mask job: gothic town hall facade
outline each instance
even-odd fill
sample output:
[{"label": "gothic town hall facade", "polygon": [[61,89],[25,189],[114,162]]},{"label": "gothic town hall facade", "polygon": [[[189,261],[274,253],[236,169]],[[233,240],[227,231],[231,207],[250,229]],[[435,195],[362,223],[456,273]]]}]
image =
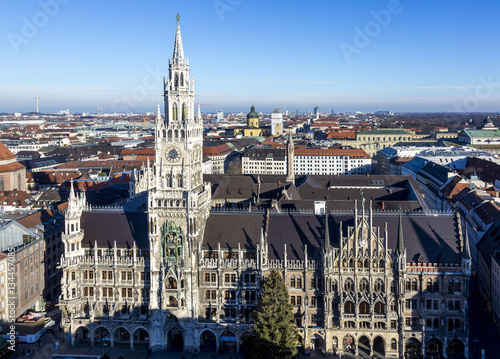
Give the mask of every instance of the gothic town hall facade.
[{"label": "gothic town hall facade", "polygon": [[[164,119],[159,107],[155,127],[156,160],[132,176],[129,201],[121,207],[93,208],[86,203],[85,193],[70,192],[64,237],[65,251],[61,264],[64,272],[60,305],[63,314],[62,325],[73,344],[103,345],[194,352],[237,352],[245,350],[245,340],[252,335],[252,312],[256,306],[263,278],[272,270],[279,270],[287,285],[299,332],[297,346],[339,354],[353,352],[389,357],[428,358],[439,355],[450,358],[467,356],[468,339],[467,304],[470,263],[467,237],[456,214],[429,211],[418,186],[410,176],[293,176],[293,160],[288,162],[288,175],[202,175],[203,123],[200,111],[195,109],[193,82],[183,48],[178,18],[173,55],[169,62],[168,79],[164,81]],[[288,154],[293,157],[293,141],[290,136]]]}]

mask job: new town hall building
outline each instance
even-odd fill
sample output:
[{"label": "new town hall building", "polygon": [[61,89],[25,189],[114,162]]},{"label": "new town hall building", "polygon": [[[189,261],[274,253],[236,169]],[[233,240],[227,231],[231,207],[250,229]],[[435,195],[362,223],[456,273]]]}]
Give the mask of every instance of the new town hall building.
[{"label": "new town hall building", "polygon": [[467,356],[468,338],[467,304],[470,263],[467,240],[457,216],[452,213],[429,212],[420,189],[410,176],[295,176],[289,160],[287,175],[242,176],[202,175],[202,139],[203,123],[199,108],[195,113],[193,84],[183,49],[178,21],[175,44],[164,87],[165,119],[161,117],[159,107],[156,124],[156,159],[133,177],[130,188],[131,198],[123,207],[92,208],[85,202],[85,194],[71,191],[65,225],[61,307],[63,314],[62,325],[74,344],[86,342],[92,345],[121,345],[173,350],[234,352],[244,350],[245,339],[252,335],[252,313],[256,306],[263,277],[274,269],[283,274],[294,310],[299,334],[297,346],[341,354],[349,351],[391,357]]}]

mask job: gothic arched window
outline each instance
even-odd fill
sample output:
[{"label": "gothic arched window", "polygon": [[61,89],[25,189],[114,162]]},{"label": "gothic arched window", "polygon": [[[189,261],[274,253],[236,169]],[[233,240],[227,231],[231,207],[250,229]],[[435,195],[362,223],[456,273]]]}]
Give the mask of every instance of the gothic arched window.
[{"label": "gothic arched window", "polygon": [[182,121],[185,121],[187,117],[187,108],[186,103],[183,103],[182,106]]},{"label": "gothic arched window", "polygon": [[178,86],[178,82],[179,78],[178,80],[178,76],[179,75],[175,74],[174,79],[174,87],[177,88]]},{"label": "gothic arched window", "polygon": [[369,285],[367,280],[366,279],[362,279],[359,285],[359,290],[362,291],[369,291]]},{"label": "gothic arched window", "polygon": [[345,282],[344,286],[344,290],[350,290],[350,291],[354,290],[354,283],[351,278],[348,278]]},{"label": "gothic arched window", "polygon": [[384,314],[385,312],[385,305],[383,303],[379,302],[378,301],[375,305],[374,310],[376,314]]},{"label": "gothic arched window", "polygon": [[435,279],[433,285],[433,291],[435,292],[439,292],[439,280],[437,279]]},{"label": "gothic arched window", "polygon": [[350,301],[349,301],[345,303],[344,308],[344,312],[349,314],[353,314],[354,312],[354,304]]},{"label": "gothic arched window", "polygon": [[173,121],[177,121],[178,119],[178,111],[177,104],[175,103],[173,103],[172,108],[172,119]]},{"label": "gothic arched window", "polygon": [[295,278],[294,274],[293,276],[292,274],[290,281],[290,286],[293,288],[295,288],[296,283]]},{"label": "gothic arched window", "polygon": [[181,72],[180,82],[180,86],[183,87],[184,85],[184,77],[182,73]]},{"label": "gothic arched window", "polygon": [[417,291],[418,289],[418,282],[416,278],[413,278],[412,281],[411,286],[411,290],[413,291]]},{"label": "gothic arched window", "polygon": [[359,308],[359,313],[362,314],[369,314],[369,304],[365,301],[364,301],[360,303]]},{"label": "gothic arched window", "polygon": [[428,279],[426,282],[426,291],[431,292],[432,292],[433,288],[433,284],[431,279]]},{"label": "gothic arched window", "polygon": [[383,293],[384,289],[384,284],[382,280],[381,279],[377,279],[375,283],[375,288],[374,286],[375,291],[382,291]]}]

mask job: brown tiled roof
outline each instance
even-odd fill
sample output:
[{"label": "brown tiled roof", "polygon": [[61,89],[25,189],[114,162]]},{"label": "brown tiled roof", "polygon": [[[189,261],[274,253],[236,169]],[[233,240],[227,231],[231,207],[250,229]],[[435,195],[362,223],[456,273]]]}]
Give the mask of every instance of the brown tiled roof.
[{"label": "brown tiled roof", "polygon": [[31,199],[31,195],[26,192],[20,191],[0,191],[0,205],[7,205],[17,207],[26,207],[29,205],[27,201],[27,200]]},{"label": "brown tiled roof", "polygon": [[65,181],[73,179],[80,179],[89,178],[88,175],[77,172],[55,172],[51,170],[45,170],[47,171],[29,172],[26,173],[26,178],[28,183],[49,184],[61,184]]},{"label": "brown tiled roof", "polygon": [[354,140],[355,138],[355,132],[346,132],[343,131],[339,132],[328,132],[328,139],[350,139]]},{"label": "brown tiled roof", "polygon": [[58,232],[63,229],[64,225],[64,219],[63,215],[57,212],[50,209],[45,209],[31,214],[17,220],[17,222],[27,228],[35,228],[40,225],[44,225],[44,230],[46,235]]},{"label": "brown tiled roof", "polygon": [[485,202],[475,207],[474,211],[481,219],[486,225],[493,223],[496,219],[500,217],[500,208],[494,204],[490,202]]},{"label": "brown tiled roof", "polygon": [[105,160],[103,161],[73,161],[64,163],[58,166],[56,170],[64,169],[97,168],[102,169],[100,168],[122,167],[127,170],[131,170],[133,168],[139,168],[143,165],[143,161],[132,160],[128,161],[118,160]]},{"label": "brown tiled roof", "polygon": [[473,168],[480,179],[485,182],[495,183],[495,180],[500,180],[500,164],[487,160],[479,158],[473,157],[468,157],[466,167],[469,168]]},{"label": "brown tiled roof", "polygon": [[221,155],[226,154],[232,151],[232,149],[226,144],[220,144],[222,145],[207,147],[208,146],[203,146],[203,154],[206,156],[217,156]]},{"label": "brown tiled roof", "polygon": [[18,162],[12,162],[14,163],[0,165],[0,173],[16,172],[22,170],[26,168]]},{"label": "brown tiled roof", "polygon": [[1,142],[0,143],[0,161],[11,160],[16,160],[16,156]]},{"label": "brown tiled roof", "polygon": [[125,149],[121,151],[121,156],[132,155],[142,155],[155,156],[155,150],[152,146],[151,148],[130,149]]}]

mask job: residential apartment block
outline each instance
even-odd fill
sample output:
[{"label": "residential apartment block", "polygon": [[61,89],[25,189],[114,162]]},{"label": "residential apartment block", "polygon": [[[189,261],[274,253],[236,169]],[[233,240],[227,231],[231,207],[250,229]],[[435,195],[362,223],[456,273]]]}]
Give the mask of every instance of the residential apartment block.
[{"label": "residential apartment block", "polygon": [[[307,148],[304,146],[295,146],[292,157],[294,174],[298,175],[311,174],[324,175],[329,174],[338,175],[367,174],[371,173],[371,160],[364,150],[354,149],[333,149]],[[242,173],[247,174],[287,174],[289,170],[287,166],[287,159],[290,152],[284,149],[260,148],[250,149],[242,158]]]}]

